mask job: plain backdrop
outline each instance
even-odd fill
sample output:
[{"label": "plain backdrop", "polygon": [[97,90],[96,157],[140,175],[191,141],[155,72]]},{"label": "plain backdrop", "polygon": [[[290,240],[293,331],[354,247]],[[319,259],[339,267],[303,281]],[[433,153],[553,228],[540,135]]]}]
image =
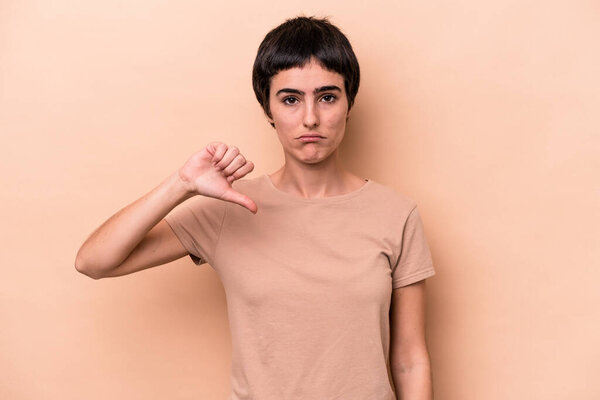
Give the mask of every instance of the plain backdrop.
[{"label": "plain backdrop", "polygon": [[211,140],[234,144],[257,166],[249,177],[278,170],[284,159],[274,131],[266,121],[251,88],[251,68],[259,43],[271,28],[298,14],[327,16],[348,35],[361,65],[362,81],[341,151],[345,165],[354,173],[392,187],[418,201],[437,273],[427,281],[427,336],[433,367],[436,400],[599,399],[600,328],[599,253],[600,221],[600,6],[594,1],[463,1],[299,2],[103,1],[0,1],[1,258],[0,301],[0,399],[127,399],[226,399],[229,390],[230,340],[224,290],[210,265],[195,266],[188,257],[128,276],[93,281],[74,269],[75,254],[88,235],[111,215],[151,190]]}]

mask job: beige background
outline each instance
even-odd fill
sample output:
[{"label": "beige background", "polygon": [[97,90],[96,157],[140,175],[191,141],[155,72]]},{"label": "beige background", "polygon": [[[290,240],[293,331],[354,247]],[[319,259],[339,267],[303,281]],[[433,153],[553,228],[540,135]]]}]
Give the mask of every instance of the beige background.
[{"label": "beige background", "polygon": [[600,6],[594,1],[437,1],[389,1],[367,4],[340,1],[268,2],[66,1],[4,1],[0,1],[0,126],[2,149],[1,166],[0,399],[225,399],[229,385],[230,348],[225,296],[217,276],[209,266],[195,267],[189,258],[123,277],[95,281],[77,273],[73,266],[76,252],[89,233],[115,212],[149,191],[210,140],[236,144],[257,166],[251,176],[272,172],[283,163],[279,144],[252,93],[250,73],[257,46],[270,28],[299,13],[329,17],[350,37],[360,62],[363,78],[342,151],[345,162],[353,172],[390,186],[418,200],[438,273],[428,281],[428,339],[434,370],[435,391],[437,400],[600,399],[599,348],[600,127]]}]

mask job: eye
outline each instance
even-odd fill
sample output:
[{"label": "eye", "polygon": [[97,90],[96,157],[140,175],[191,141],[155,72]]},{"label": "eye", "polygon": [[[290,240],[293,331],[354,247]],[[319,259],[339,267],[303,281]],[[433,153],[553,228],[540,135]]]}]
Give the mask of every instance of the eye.
[{"label": "eye", "polygon": [[331,94],[327,94],[323,96],[322,99],[323,100],[328,103],[331,103],[335,101],[336,97],[335,95]]},{"label": "eye", "polygon": [[299,100],[294,97],[290,97],[292,96],[288,97],[287,97],[282,100],[283,102],[284,103],[290,105],[296,104],[298,101]]}]

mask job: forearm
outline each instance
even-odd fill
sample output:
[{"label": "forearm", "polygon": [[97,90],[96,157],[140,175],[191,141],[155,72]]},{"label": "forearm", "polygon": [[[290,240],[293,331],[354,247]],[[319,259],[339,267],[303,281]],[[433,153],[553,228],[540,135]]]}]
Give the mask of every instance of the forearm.
[{"label": "forearm", "polygon": [[87,271],[91,273],[108,270],[114,268],[122,263],[150,230],[176,206],[193,195],[180,179],[177,170],[152,190],[140,198],[114,214],[91,234],[78,251],[76,258],[76,267],[81,271]]},{"label": "forearm", "polygon": [[426,361],[425,362],[408,364],[391,368],[392,376],[396,390],[396,396],[398,400],[433,400],[433,391],[431,367],[430,362]]}]

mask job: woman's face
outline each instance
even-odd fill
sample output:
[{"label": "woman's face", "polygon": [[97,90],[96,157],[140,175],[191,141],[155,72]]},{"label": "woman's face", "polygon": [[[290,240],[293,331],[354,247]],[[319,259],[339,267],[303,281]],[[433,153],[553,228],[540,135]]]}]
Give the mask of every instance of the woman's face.
[{"label": "woman's face", "polygon": [[270,94],[270,107],[272,118],[267,119],[274,124],[286,157],[286,162],[291,157],[304,163],[316,164],[335,154],[344,136],[348,111],[348,103],[345,91],[343,75],[324,69],[318,62],[311,59],[303,68],[295,67],[278,73],[271,79]]}]

